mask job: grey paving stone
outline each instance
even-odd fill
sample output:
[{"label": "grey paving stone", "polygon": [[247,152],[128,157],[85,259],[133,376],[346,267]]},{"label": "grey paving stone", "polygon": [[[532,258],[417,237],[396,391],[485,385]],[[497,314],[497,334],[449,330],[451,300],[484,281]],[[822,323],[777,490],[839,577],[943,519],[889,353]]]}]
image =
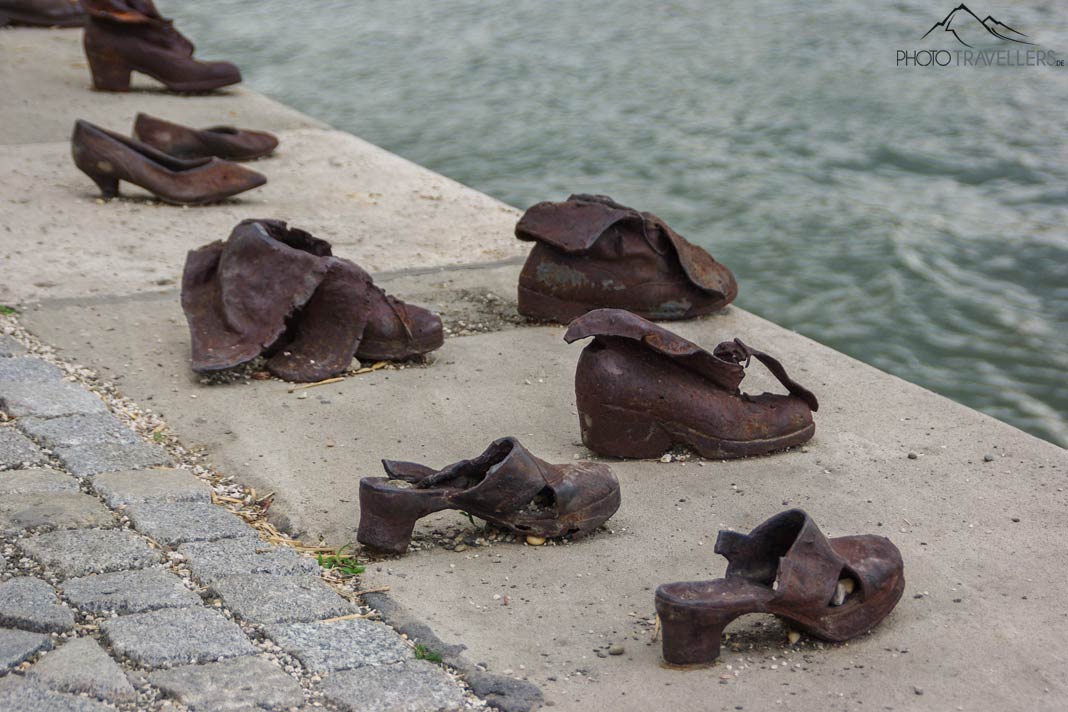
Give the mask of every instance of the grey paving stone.
[{"label": "grey paving stone", "polygon": [[18,356],[26,353],[25,347],[13,338],[7,335],[0,335],[0,358]]},{"label": "grey paving stone", "polygon": [[144,539],[131,531],[115,529],[88,529],[59,531],[36,535],[19,540],[18,544],[25,554],[34,559],[52,573],[62,578],[78,577],[93,573],[101,573],[143,568],[160,562],[161,556],[158,550],[151,548]]},{"label": "grey paving stone", "polygon": [[70,475],[48,468],[33,469],[0,471],[0,495],[58,492],[79,492],[79,482]]},{"label": "grey paving stone", "polygon": [[209,485],[186,470],[174,469],[140,469],[100,474],[93,478],[92,483],[94,489],[103,496],[108,505],[114,508],[132,503],[149,502],[211,502],[211,489]]},{"label": "grey paving stone", "polygon": [[25,630],[41,633],[64,632],[71,629],[75,622],[73,611],[60,604],[51,585],[40,579],[29,577],[17,577],[0,584],[0,626]]},{"label": "grey paving stone", "polygon": [[0,427],[0,468],[14,469],[47,463],[47,457],[38,446],[13,427]]},{"label": "grey paving stone", "polygon": [[61,586],[64,596],[71,604],[84,611],[95,613],[112,612],[121,615],[145,612],[167,608],[176,608],[200,605],[202,601],[198,595],[184,586],[180,578],[162,567],[155,567],[149,569],[108,573],[67,580]]},{"label": "grey paving stone", "polygon": [[360,619],[342,621],[301,623],[267,626],[264,632],[284,650],[298,659],[308,671],[322,674],[370,665],[378,665],[400,662],[414,657],[411,648],[394,630],[383,624]]},{"label": "grey paving stone", "polygon": [[463,709],[464,695],[461,687],[441,668],[422,660],[412,660],[392,665],[370,666],[334,673],[319,684],[325,698],[347,712],[416,712],[454,710]]},{"label": "grey paving stone", "polygon": [[212,583],[211,588],[234,614],[243,620],[260,624],[303,622],[347,615],[358,611],[355,607],[339,595],[319,578],[310,577],[280,576],[265,574],[248,574],[222,577]]},{"label": "grey paving stone", "polygon": [[164,450],[157,446],[141,442],[132,443],[98,443],[55,447],[54,452],[64,466],[73,473],[80,476],[91,476],[101,473],[168,465],[172,463]]},{"label": "grey paving stone", "polygon": [[51,649],[53,644],[51,635],[6,628],[0,628],[0,674],[4,673],[25,661],[42,651]]},{"label": "grey paving stone", "polygon": [[156,668],[211,662],[221,659],[255,654],[256,650],[237,624],[227,619],[217,611],[201,607],[163,610],[111,619],[102,623],[101,628],[115,652],[142,666]]},{"label": "grey paving stone", "polygon": [[194,576],[203,584],[209,584],[223,576],[241,574],[310,575],[316,575],[320,572],[317,562],[286,547],[274,547],[266,542],[244,538],[223,540],[212,542],[195,542],[182,544],[177,551],[184,556]]},{"label": "grey paving stone", "polygon": [[136,692],[119,665],[91,638],[78,638],[65,643],[58,649],[46,655],[27,672],[26,678],[59,692],[82,694],[111,702],[128,702],[136,699]]},{"label": "grey paving stone", "polygon": [[0,382],[38,383],[61,380],[64,374],[59,368],[38,358],[28,357],[21,357],[0,359]]},{"label": "grey paving stone", "polygon": [[111,526],[116,522],[112,513],[97,498],[78,492],[54,492],[43,498],[39,492],[0,496],[0,531],[10,535],[29,529],[68,529]]},{"label": "grey paving stone", "polygon": [[216,505],[201,503],[146,503],[130,504],[127,514],[137,529],[162,544],[171,546],[194,541],[212,541],[228,538],[257,538],[256,531],[235,515]]},{"label": "grey paving stone", "polygon": [[150,683],[196,712],[233,712],[253,709],[266,710],[281,710],[299,705],[304,701],[300,684],[276,665],[260,657],[243,657],[235,659],[201,665],[192,665],[151,673],[148,677]]},{"label": "grey paving stone", "polygon": [[0,710],[15,712],[114,712],[115,708],[99,701],[83,697],[53,691],[34,681],[12,675],[0,680]]},{"label": "grey paving stone", "polygon": [[90,391],[72,383],[64,382],[38,383],[37,384],[0,382],[0,409],[15,417],[30,416],[53,417],[75,414],[102,413],[107,411],[102,400]]},{"label": "grey paving stone", "polygon": [[61,446],[74,446],[98,443],[107,443],[128,444],[140,442],[138,436],[110,413],[98,413],[63,416],[54,418],[24,417],[17,420],[18,428],[48,448],[55,448]]}]

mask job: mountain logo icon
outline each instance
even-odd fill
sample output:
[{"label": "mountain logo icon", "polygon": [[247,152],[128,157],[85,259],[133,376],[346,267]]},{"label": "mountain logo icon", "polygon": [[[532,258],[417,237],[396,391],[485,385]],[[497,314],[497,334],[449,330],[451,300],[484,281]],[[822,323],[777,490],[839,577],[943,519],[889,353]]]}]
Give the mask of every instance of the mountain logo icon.
[{"label": "mountain logo icon", "polygon": [[1026,35],[1001,22],[989,15],[983,20],[962,3],[951,11],[943,20],[934,24],[921,38],[926,38],[937,30],[951,34],[961,44],[967,47],[991,41],[991,38],[1030,45],[1034,44],[1028,40]]}]

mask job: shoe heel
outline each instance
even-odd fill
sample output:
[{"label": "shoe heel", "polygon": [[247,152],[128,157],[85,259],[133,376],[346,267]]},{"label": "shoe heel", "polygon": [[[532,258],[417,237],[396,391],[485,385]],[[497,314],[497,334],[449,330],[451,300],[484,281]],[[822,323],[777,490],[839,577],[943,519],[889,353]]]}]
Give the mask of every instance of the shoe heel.
[{"label": "shoe heel", "polygon": [[673,446],[672,438],[654,418],[632,411],[599,404],[592,407],[578,406],[582,443],[592,451],[605,456],[639,459],[650,459],[659,457]]},{"label": "shoe heel", "polygon": [[101,191],[104,198],[113,198],[119,196],[119,178],[112,176],[106,176],[87,174],[94,181]]},{"label": "shoe heel", "polygon": [[660,619],[662,640],[662,655],[666,663],[674,665],[705,665],[713,663],[719,656],[723,631],[730,622],[741,615],[743,611],[721,610],[680,605],[662,596],[662,589],[658,589],[656,597],[656,610]]},{"label": "shoe heel", "polygon": [[86,55],[91,71],[94,89],[102,91],[127,92],[130,88],[132,68],[126,61],[114,54],[87,51]]},{"label": "shoe heel", "polygon": [[397,554],[402,554],[406,552],[410,543],[416,519],[400,520],[393,518],[388,519],[368,511],[362,511],[360,519],[357,536],[357,541],[364,546],[383,552]]},{"label": "shoe heel", "polygon": [[0,28],[5,27],[11,23],[11,18],[9,14],[3,11],[0,11]]},{"label": "shoe heel", "polygon": [[437,497],[426,491],[409,489],[405,490],[381,489],[365,481],[360,482],[360,520],[356,540],[365,546],[387,553],[404,554],[410,543],[415,524],[419,519],[446,506]]},{"label": "shoe heel", "polygon": [[517,310],[521,315],[534,320],[561,323],[565,324],[589,311],[594,307],[585,304],[563,300],[531,290],[519,285],[517,296]]}]

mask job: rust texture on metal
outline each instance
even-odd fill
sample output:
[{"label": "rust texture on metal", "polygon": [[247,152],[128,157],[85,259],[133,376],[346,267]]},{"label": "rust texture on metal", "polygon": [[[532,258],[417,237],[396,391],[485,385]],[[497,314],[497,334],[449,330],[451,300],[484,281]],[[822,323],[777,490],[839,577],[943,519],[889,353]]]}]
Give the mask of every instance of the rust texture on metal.
[{"label": "rust texture on metal", "polygon": [[139,140],[167,154],[181,158],[199,158],[216,157],[233,161],[253,160],[269,155],[278,145],[278,138],[267,132],[244,129],[228,126],[217,126],[200,129],[194,129],[139,112],[136,117],[133,129],[134,136]]},{"label": "rust texture on metal", "polygon": [[535,243],[522,270],[518,290],[519,312],[531,318],[565,323],[594,308],[623,308],[650,319],[683,319],[718,311],[734,300],[739,286],[730,270],[671,229],[659,217],[618,204],[609,197],[596,195],[573,195],[563,202],[543,202],[530,207],[516,225],[517,238]]},{"label": "rust texture on metal", "polygon": [[77,27],[85,24],[87,16],[81,0],[0,0],[0,28],[9,24],[42,27]]},{"label": "rust texture on metal", "polygon": [[874,535],[847,536],[827,539],[806,512],[796,509],[779,513],[747,534],[721,530],[714,550],[729,560],[725,579],[668,583],[657,587],[655,605],[662,626],[664,659],[669,663],[683,665],[711,663],[719,656],[721,632],[732,620],[749,613],[770,613],[786,620],[793,627],[827,641],[842,642],[871,630],[891,612],[903,594],[905,583],[900,550],[887,538]]},{"label": "rust texture on metal", "polygon": [[414,463],[386,460],[382,462],[389,477],[364,477],[360,484],[360,519],[357,540],[367,547],[390,553],[403,553],[409,545],[415,521],[432,513],[447,509],[461,510],[497,526],[523,535],[549,538],[565,536],[578,537],[588,534],[610,518],[620,506],[620,485],[609,466],[584,461],[557,465],[550,464],[534,456],[513,437],[495,440],[479,457],[458,462],[438,470]]},{"label": "rust texture on metal", "polygon": [[190,328],[193,371],[202,372],[218,371],[245,363],[262,354],[268,356],[267,369],[280,378],[300,382],[315,382],[334,376],[350,367],[353,357],[373,361],[407,359],[439,348],[444,341],[440,318],[423,308],[407,304],[385,293],[362,268],[350,261],[332,256],[329,243],[277,220],[246,220],[237,225],[226,242],[216,241],[189,253],[182,278],[182,305]]},{"label": "rust texture on metal", "polygon": [[[712,353],[660,326],[624,310],[600,308],[573,320],[564,337],[567,342],[593,337],[580,356],[575,377],[576,397],[583,443],[597,454],[616,457],[655,458],[677,444],[688,446],[704,457],[720,459],[763,454],[801,444],[811,438],[815,430],[811,413],[819,407],[815,395],[789,378],[779,361],[736,340],[720,344]],[[766,393],[751,396],[739,389],[751,356],[762,362],[788,390],[788,395]]]}]

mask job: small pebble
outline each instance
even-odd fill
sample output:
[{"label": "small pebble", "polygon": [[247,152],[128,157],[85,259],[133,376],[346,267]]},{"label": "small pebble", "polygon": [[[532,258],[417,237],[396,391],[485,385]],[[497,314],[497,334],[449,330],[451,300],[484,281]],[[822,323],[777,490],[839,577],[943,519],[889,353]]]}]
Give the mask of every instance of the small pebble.
[{"label": "small pebble", "polygon": [[546,541],[544,537],[526,536],[526,544],[533,546],[542,546]]},{"label": "small pebble", "polygon": [[670,463],[672,460],[672,456],[669,454],[665,454],[659,459],[663,463]]},{"label": "small pebble", "polygon": [[799,632],[791,630],[787,633],[787,638],[789,645],[796,645],[799,641],[801,636]]},{"label": "small pebble", "polygon": [[467,546],[463,543],[459,544],[454,547],[454,551],[458,552],[462,552],[466,550]]},{"label": "small pebble", "polygon": [[920,696],[924,694],[924,692],[922,688],[914,686],[914,694],[918,696]]},{"label": "small pebble", "polygon": [[986,455],[985,453],[984,458],[983,458],[985,462],[991,462],[994,460],[994,456],[992,454],[988,453]]},{"label": "small pebble", "polygon": [[614,643],[609,647],[608,651],[609,655],[617,656],[621,655],[626,651],[623,645],[619,643]]},{"label": "small pebble", "polygon": [[913,460],[918,459],[918,454],[914,452],[909,452],[907,456],[909,460],[910,459]]}]

